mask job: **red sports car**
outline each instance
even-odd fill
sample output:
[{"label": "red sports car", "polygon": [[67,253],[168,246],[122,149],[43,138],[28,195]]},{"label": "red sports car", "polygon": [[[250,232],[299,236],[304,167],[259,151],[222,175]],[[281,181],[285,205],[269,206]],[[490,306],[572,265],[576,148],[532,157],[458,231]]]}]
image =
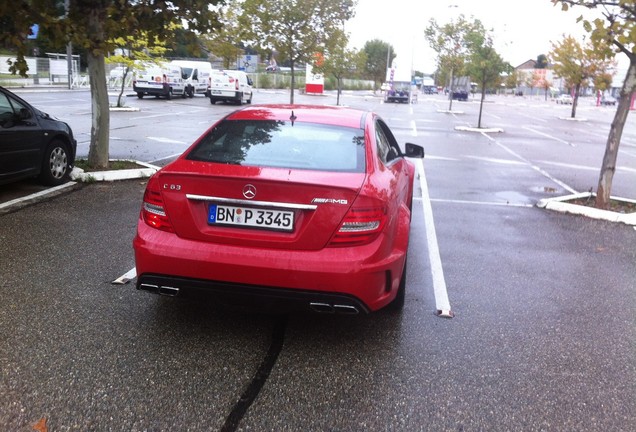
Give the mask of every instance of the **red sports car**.
[{"label": "red sports car", "polygon": [[407,143],[403,152],[384,121],[374,113],[339,107],[293,105],[261,105],[235,111],[212,126],[179,158],[156,173],[149,181],[144,196],[134,245],[138,288],[167,296],[201,290],[224,302],[310,310],[327,313],[367,313],[388,306],[401,308],[404,302],[405,283],[414,175],[414,166],[406,157],[422,158],[425,152],[421,146]]}]

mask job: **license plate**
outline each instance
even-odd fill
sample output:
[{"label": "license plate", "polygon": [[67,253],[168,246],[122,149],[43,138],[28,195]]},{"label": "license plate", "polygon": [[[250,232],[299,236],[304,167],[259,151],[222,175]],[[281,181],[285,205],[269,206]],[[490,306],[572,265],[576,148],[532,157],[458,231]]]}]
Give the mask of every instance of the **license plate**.
[{"label": "license plate", "polygon": [[232,225],[268,229],[273,230],[292,231],[294,223],[294,211],[249,208],[214,204],[209,206],[208,219],[208,224]]},{"label": "license plate", "polygon": [[222,94],[222,91],[218,90],[214,90],[213,89],[212,94],[218,95]]}]

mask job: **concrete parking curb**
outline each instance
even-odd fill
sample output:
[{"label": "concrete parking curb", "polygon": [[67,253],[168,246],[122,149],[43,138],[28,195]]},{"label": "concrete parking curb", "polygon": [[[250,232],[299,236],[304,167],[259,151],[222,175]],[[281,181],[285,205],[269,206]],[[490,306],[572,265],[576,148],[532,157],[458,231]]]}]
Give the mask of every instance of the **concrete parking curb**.
[{"label": "concrete parking curb", "polygon": [[5,202],[0,204],[0,214],[8,213],[41,201],[45,199],[54,197],[73,190],[80,188],[82,185],[76,182],[71,181],[64,184],[22,197]]},{"label": "concrete parking curb", "polygon": [[[615,222],[636,226],[636,213],[622,213],[599,209],[582,205],[579,205],[568,202],[573,200],[590,197],[592,194],[587,192],[558,197],[542,199],[536,203],[537,207],[559,212],[585,216],[590,218]],[[610,199],[636,204],[636,201],[624,198],[614,197]]]},{"label": "concrete parking curb", "polygon": [[502,133],[505,131],[501,128],[480,128],[474,127],[460,126],[456,126],[454,129],[458,131],[470,132],[491,133]]},{"label": "concrete parking curb", "polygon": [[126,161],[135,163],[146,168],[102,171],[97,171],[85,172],[82,169],[75,167],[71,173],[71,179],[84,182],[99,181],[112,181],[142,178],[147,178],[151,176],[160,169],[160,167],[150,164],[138,161],[132,161],[126,160]]},{"label": "concrete parking curb", "polygon": [[148,178],[161,168],[151,164],[138,161],[134,161],[126,160],[135,163],[145,168],[103,171],[98,171],[86,173],[81,169],[75,167],[70,175],[71,181],[59,186],[50,188],[22,197],[11,200],[0,204],[0,214],[8,213],[27,206],[71,191],[82,187],[84,183],[88,183],[96,181],[113,181],[135,179]]}]

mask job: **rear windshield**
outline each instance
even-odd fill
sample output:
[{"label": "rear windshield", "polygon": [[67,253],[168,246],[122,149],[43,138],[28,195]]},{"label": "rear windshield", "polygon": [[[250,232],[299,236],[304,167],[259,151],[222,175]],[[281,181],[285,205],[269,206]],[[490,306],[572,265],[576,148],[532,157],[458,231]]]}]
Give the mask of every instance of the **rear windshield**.
[{"label": "rear windshield", "polygon": [[262,120],[238,121],[224,120],[201,139],[197,146],[186,156],[188,160],[240,165],[328,171],[363,172],[365,168],[364,151],[364,139],[362,129],[299,122]]}]

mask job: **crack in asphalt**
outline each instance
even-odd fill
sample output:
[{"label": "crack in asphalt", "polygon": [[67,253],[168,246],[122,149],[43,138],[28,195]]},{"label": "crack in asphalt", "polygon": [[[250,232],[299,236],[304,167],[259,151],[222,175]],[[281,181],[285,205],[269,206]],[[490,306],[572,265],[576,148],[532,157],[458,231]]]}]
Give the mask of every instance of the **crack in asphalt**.
[{"label": "crack in asphalt", "polygon": [[266,355],[250,383],[234,406],[220,430],[222,432],[231,432],[235,431],[249,408],[255,400],[268,378],[275,364],[284,344],[284,337],[289,315],[280,315],[275,319],[270,346]]}]

